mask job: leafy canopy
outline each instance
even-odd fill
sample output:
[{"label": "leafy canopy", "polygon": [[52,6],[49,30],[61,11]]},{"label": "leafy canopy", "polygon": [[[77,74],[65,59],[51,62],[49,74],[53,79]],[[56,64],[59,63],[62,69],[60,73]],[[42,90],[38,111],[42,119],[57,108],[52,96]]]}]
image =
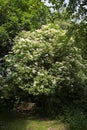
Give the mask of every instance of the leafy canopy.
[{"label": "leafy canopy", "polygon": [[6,53],[7,55],[7,53],[11,47],[13,43],[13,39],[20,31],[25,30],[32,30],[40,28],[42,24],[46,24],[48,15],[49,15],[49,9],[45,6],[43,2],[36,0],[13,0],[15,1],[9,0],[0,0],[0,55],[3,57]]},{"label": "leafy canopy", "polygon": [[47,0],[53,4],[53,8],[54,8],[58,10],[61,8],[62,8],[62,9],[66,7],[66,8],[68,15],[71,15],[69,16],[73,15],[73,16],[78,18],[79,19],[87,20],[87,0],[66,0],[68,1],[64,0]]}]

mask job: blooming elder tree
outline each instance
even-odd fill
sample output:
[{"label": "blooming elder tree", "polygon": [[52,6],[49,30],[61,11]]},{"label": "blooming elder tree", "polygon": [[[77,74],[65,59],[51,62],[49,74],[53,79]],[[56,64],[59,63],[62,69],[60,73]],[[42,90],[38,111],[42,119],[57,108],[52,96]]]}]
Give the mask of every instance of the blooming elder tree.
[{"label": "blooming elder tree", "polygon": [[14,39],[15,43],[13,47],[11,52],[5,57],[6,65],[7,69],[6,86],[12,89],[15,88],[19,88],[23,90],[23,91],[27,91],[29,94],[38,95],[42,95],[42,94],[46,95],[55,94],[57,95],[61,93],[62,97],[66,95],[70,95],[70,96],[75,92],[76,92],[81,88],[83,87],[83,79],[84,75],[83,70],[84,67],[82,61],[81,53],[79,49],[74,46],[72,37],[69,41],[65,40],[67,39],[65,34],[67,30],[63,30],[56,24],[49,24],[47,25],[43,25],[42,28],[37,30],[33,32],[27,31],[23,31]]}]

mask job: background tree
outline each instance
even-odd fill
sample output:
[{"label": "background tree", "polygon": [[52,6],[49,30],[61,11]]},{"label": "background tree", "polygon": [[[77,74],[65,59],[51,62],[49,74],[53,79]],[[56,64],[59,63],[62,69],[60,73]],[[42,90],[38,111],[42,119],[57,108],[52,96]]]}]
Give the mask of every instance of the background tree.
[{"label": "background tree", "polygon": [[49,9],[45,6],[43,2],[36,0],[13,0],[15,1],[7,0],[1,0],[0,3],[0,57],[2,57],[8,52],[11,47],[13,43],[13,38],[22,30],[32,30],[38,28],[40,28],[42,24],[46,24],[47,18],[49,14]]},{"label": "background tree", "polygon": [[87,1],[85,0],[71,0],[67,1],[63,0],[49,0],[49,3],[50,1],[53,5],[53,8],[60,12],[60,8],[61,10],[65,9],[66,11],[66,15],[67,13],[66,17],[71,18],[71,20],[74,22],[70,23],[73,25],[68,29],[68,33],[69,32],[67,36],[69,37],[70,35],[72,38],[72,34],[74,36],[75,40],[76,47],[77,45],[81,50],[82,48],[83,57],[86,58],[87,56],[85,47],[86,49],[87,45],[87,41],[86,43],[87,40],[86,38],[87,32],[87,27],[86,29],[87,25],[87,21],[86,23],[87,19]]},{"label": "background tree", "polygon": [[66,7],[67,13],[68,11],[68,17],[70,15],[77,16],[78,20],[79,18],[82,19],[87,20],[87,1],[85,0],[66,0],[68,1],[62,0],[47,0],[52,3],[54,9],[59,10],[61,8],[62,8]]}]

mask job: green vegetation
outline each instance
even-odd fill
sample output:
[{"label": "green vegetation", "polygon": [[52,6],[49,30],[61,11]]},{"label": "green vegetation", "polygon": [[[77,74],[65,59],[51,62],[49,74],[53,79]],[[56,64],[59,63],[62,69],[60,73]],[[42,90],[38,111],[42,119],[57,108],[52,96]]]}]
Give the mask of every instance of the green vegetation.
[{"label": "green vegetation", "polygon": [[3,113],[5,114],[0,113],[0,130],[50,130],[50,128],[54,128],[56,130],[67,130],[68,125],[66,123],[62,123],[62,121],[58,120],[60,121],[48,119],[36,117],[26,117],[22,115],[23,116],[18,115],[15,113],[11,113],[10,117],[9,114],[10,113]]},{"label": "green vegetation", "polygon": [[[64,1],[64,0],[57,1],[55,0],[48,0],[53,3],[53,8],[57,10],[51,12],[49,8],[43,2],[36,0],[13,0],[15,1],[7,0],[1,0],[0,3],[0,111],[6,110],[13,110],[17,111],[18,106],[21,109],[23,108],[21,104],[25,104],[24,109],[25,110],[20,110],[21,114],[19,116],[17,112],[11,116],[7,113],[8,120],[9,119],[15,119],[11,124],[11,120],[9,120],[6,126],[5,130],[10,129],[23,130],[40,130],[51,130],[51,128],[55,128],[52,130],[86,130],[87,128],[86,121],[87,123],[87,14],[86,16],[87,10],[86,1],[84,0],[82,2],[78,0],[70,0],[66,7]],[[27,105],[29,103],[35,103],[35,113],[32,113],[32,116],[30,117]],[[5,119],[4,113],[0,115],[0,122]],[[35,117],[39,114],[39,118]],[[22,122],[23,126],[19,126]],[[15,118],[18,119],[16,122]],[[20,119],[20,116],[23,117]],[[25,116],[21,115],[25,114]],[[54,120],[50,120],[50,118]],[[2,129],[4,130],[4,126]]]},{"label": "green vegetation", "polygon": [[84,115],[85,114],[78,112],[80,111],[76,111],[75,110],[74,115],[70,115],[67,110],[66,115],[60,116],[56,119],[51,119],[46,117],[46,118],[35,116],[29,116],[21,115],[17,113],[10,112],[6,112],[2,113],[0,111],[0,130],[20,130],[18,129],[23,130],[52,130],[50,129],[55,130],[86,130],[87,128],[87,123],[86,125],[87,120]]},{"label": "green vegetation", "polygon": [[40,1],[36,0],[13,0],[15,1],[7,0],[0,0],[0,51],[1,55],[0,57],[3,56],[8,53],[9,50],[13,44],[13,39],[20,31],[25,30],[33,30],[37,28],[38,28],[42,27],[40,26],[47,23],[46,22],[48,16],[50,12],[46,6]]},{"label": "green vegetation", "polygon": [[[53,105],[54,109],[53,109],[55,112],[55,107],[60,105],[64,100],[65,104],[67,102],[73,102],[77,100],[80,101],[83,96],[84,96],[84,92],[85,88],[84,89],[85,83],[85,79],[84,81],[85,74],[84,70],[86,67],[84,63],[83,64],[84,59],[83,59],[81,54],[81,50],[74,46],[74,40],[72,37],[66,44],[66,30],[63,31],[57,24],[50,24],[42,26],[42,28],[33,32],[28,32],[24,31],[21,33],[15,38],[15,42],[11,52],[6,56],[5,57],[5,63],[6,71],[7,75],[5,81],[5,89],[9,89],[9,94],[11,93],[12,95],[12,90],[14,89],[15,96],[19,98],[19,93],[17,96],[17,89],[21,90],[28,93],[29,95],[32,94],[33,96],[37,96],[37,101],[38,100],[40,100],[38,98],[41,97],[41,99],[45,99],[45,106],[50,108],[50,106],[52,107]],[[56,98],[57,100],[54,99]]]}]

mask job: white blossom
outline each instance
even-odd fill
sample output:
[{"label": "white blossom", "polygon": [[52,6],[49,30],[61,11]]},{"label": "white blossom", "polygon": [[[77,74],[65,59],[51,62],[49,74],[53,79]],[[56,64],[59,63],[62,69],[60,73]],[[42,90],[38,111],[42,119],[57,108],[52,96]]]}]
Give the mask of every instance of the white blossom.
[{"label": "white blossom", "polygon": [[54,86],[56,84],[56,80],[54,78],[53,82]]},{"label": "white blossom", "polygon": [[26,40],[24,38],[20,38],[20,42],[24,42]]},{"label": "white blossom", "polygon": [[37,82],[38,81],[34,81],[33,86],[36,86]]},{"label": "white blossom", "polygon": [[35,65],[38,65],[38,62],[35,62]]},{"label": "white blossom", "polygon": [[38,72],[39,77],[40,76],[44,76],[44,74],[40,72]]},{"label": "white blossom", "polygon": [[42,90],[44,87],[44,85],[41,85]]},{"label": "white blossom", "polygon": [[32,73],[35,73],[37,71],[34,69],[33,68]]}]

